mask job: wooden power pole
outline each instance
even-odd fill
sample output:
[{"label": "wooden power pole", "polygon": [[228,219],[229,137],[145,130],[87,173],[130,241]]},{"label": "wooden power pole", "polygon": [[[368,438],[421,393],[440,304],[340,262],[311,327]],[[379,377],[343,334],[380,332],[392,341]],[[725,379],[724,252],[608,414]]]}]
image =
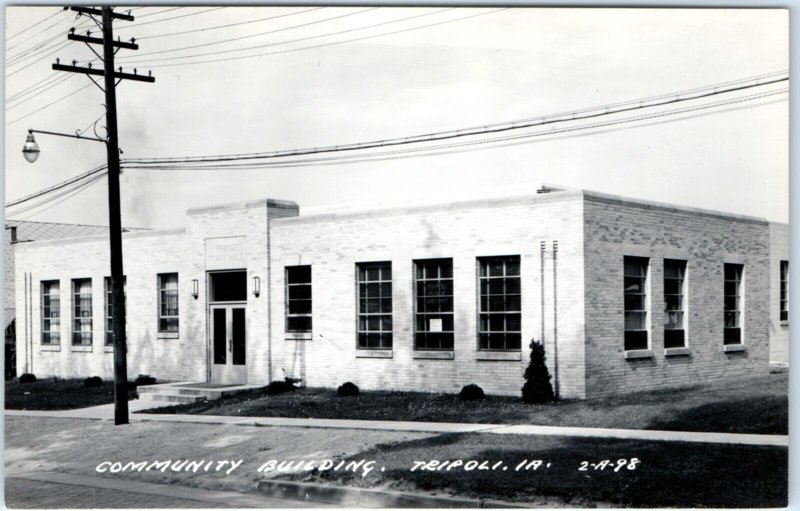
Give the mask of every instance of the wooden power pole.
[{"label": "wooden power pole", "polygon": [[[114,56],[118,48],[137,50],[138,46],[133,39],[129,42],[114,41],[112,23],[114,19],[133,21],[133,16],[113,12],[113,7],[107,6],[100,9],[83,7],[71,7],[71,10],[92,17],[97,24],[96,15],[101,17],[102,38],[92,37],[89,31],[86,36],[72,33],[67,36],[71,40],[80,41],[88,44],[103,44],[103,54],[103,69],[92,69],[90,65],[86,67],[77,66],[75,60],[71,66],[58,63],[52,65],[54,70],[86,74],[105,94],[107,133],[108,183],[112,311],[112,326],[114,345],[114,386],[115,410],[114,417],[116,425],[129,423],[127,379],[126,340],[125,326],[126,320],[120,204],[120,186],[119,182],[120,166],[115,87],[119,81],[128,80],[155,82],[154,77],[127,73],[114,71]],[[91,76],[104,76],[104,86],[100,86]]]}]

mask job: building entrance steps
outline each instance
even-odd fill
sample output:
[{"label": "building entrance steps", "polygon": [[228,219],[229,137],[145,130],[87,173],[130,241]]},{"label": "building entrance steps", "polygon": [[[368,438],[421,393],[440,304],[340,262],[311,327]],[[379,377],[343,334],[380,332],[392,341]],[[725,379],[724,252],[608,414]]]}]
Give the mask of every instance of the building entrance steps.
[{"label": "building entrance steps", "polygon": [[251,385],[216,383],[178,382],[176,383],[169,383],[139,386],[137,390],[140,400],[158,403],[165,405],[192,403],[209,400],[215,400],[225,396],[232,395],[244,391],[260,388],[259,386]]}]

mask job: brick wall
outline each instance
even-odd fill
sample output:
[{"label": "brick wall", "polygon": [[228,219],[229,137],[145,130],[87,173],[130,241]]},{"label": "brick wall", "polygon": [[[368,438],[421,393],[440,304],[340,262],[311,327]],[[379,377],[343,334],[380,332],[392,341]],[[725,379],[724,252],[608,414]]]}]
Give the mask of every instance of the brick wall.
[{"label": "brick wall", "polygon": [[789,225],[780,223],[770,223],[770,269],[770,324],[769,328],[770,338],[770,361],[789,363],[789,326],[788,321],[780,322],[780,261],[789,261]]},{"label": "brick wall", "polygon": [[[588,397],[682,385],[767,372],[769,329],[769,233],[766,221],[630,201],[587,192],[585,207],[586,326],[586,393]],[[648,306],[649,340],[654,357],[629,360],[624,359],[623,259],[625,255],[649,257],[650,263]],[[663,258],[687,260],[688,306],[686,314],[688,355],[665,357],[663,339]],[[723,266],[725,262],[744,264],[744,326],[743,341],[747,351],[733,353],[723,353]]]},{"label": "brick wall", "polygon": [[[463,203],[425,208],[382,210],[352,214],[306,216],[272,221],[271,243],[272,348],[276,379],[285,375],[302,378],[308,386],[335,387],[348,380],[366,389],[391,389],[457,393],[465,384],[478,383],[487,393],[518,395],[524,382],[523,373],[529,358],[528,342],[532,338],[541,339],[543,327],[549,365],[554,375],[553,241],[558,241],[557,278],[558,306],[558,359],[561,396],[582,397],[584,392],[583,329],[582,209],[581,196],[571,191],[515,199]],[[522,316],[522,350],[517,360],[492,361],[478,360],[476,257],[513,254],[521,256]],[[453,258],[455,345],[452,360],[415,359],[413,315],[413,263],[414,259]],[[359,358],[367,353],[356,348],[356,263],[392,261],[393,335],[392,358]],[[313,338],[309,340],[289,340],[285,334],[284,268],[290,265],[312,265],[313,313]],[[546,245],[543,282],[540,252],[542,241]],[[541,314],[543,285],[545,317]]]}]

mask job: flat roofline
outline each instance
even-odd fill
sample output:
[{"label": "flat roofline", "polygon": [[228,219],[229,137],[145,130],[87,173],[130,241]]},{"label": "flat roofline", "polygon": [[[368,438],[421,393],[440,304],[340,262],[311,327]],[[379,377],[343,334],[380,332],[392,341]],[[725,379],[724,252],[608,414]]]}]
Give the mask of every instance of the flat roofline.
[{"label": "flat roofline", "polygon": [[764,218],[750,216],[731,213],[708,209],[677,205],[673,204],[626,197],[594,191],[584,190],[582,192],[586,200],[594,202],[610,204],[615,204],[646,209],[657,209],[662,211],[666,211],[680,213],[688,213],[718,219],[763,225],[769,225],[769,222]]},{"label": "flat roofline", "polygon": [[243,201],[191,208],[186,211],[186,216],[231,210],[252,209],[265,207],[275,209],[282,209],[295,211],[299,211],[299,206],[296,202],[285,200],[266,198],[268,199],[262,199],[250,201]]}]

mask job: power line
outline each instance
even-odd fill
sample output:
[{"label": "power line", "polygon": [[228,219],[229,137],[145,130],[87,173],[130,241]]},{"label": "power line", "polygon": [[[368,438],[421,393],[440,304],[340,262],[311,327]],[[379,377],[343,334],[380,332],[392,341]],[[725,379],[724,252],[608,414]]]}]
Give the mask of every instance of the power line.
[{"label": "power line", "polygon": [[30,87],[14,95],[7,98],[5,103],[12,103],[32,94],[50,85],[59,80],[63,77],[56,75],[49,75]]},{"label": "power line", "polygon": [[119,27],[114,30],[118,33],[121,30],[132,28],[136,28],[147,25],[171,20],[193,16],[210,12],[222,9],[225,7],[216,7],[214,8],[208,9],[201,11],[172,17],[155,20],[143,23],[135,23],[131,25]]},{"label": "power line", "polygon": [[[136,55],[137,58],[151,55],[183,51],[196,48],[228,43],[250,38],[263,36],[322,23],[360,14],[378,9],[377,7],[373,7],[357,11],[322,19],[282,28],[254,34],[250,34],[243,36],[205,43],[144,53]],[[266,45],[260,45],[236,49],[187,56],[167,58],[135,60],[137,62],[146,62],[177,59],[220,54],[242,51],[270,46],[281,43],[273,43]]]},{"label": "power line", "polygon": [[[106,177],[106,174],[102,174],[83,183],[57,196],[41,202],[14,213],[15,216],[38,208],[50,202],[54,202],[52,204],[30,215],[20,218],[14,218],[10,220],[25,220],[38,215],[70,199],[96,184]],[[61,199],[56,201],[57,197]]]},{"label": "power line", "polygon": [[26,98],[20,100],[14,104],[6,107],[6,111],[11,110],[31,100],[39,97],[39,95],[51,89],[60,85],[69,79],[69,75],[65,76],[59,76],[57,75],[59,80],[55,80],[46,87],[42,89],[36,94],[30,95]]},{"label": "power line", "polygon": [[[440,25],[457,22],[476,17],[483,16],[508,9],[507,7],[486,12],[483,12],[450,20],[446,20],[430,24],[412,27],[384,33],[345,40],[309,46],[243,56],[197,61],[172,63],[168,64],[159,64],[148,66],[152,68],[163,67],[171,67],[200,64],[222,62],[246,59],[278,54],[294,52],[325,47],[354,42],[423,29]],[[284,44],[333,35],[335,34],[331,33],[323,36],[313,36],[274,44]],[[405,21],[403,19],[385,23],[391,23]],[[181,58],[191,58],[189,55]],[[352,31],[358,29],[351,29],[346,31]]]},{"label": "power line", "polygon": [[[7,42],[16,37],[26,32],[44,22],[54,17],[63,12],[63,8],[59,8],[57,11],[49,15],[19,32],[13,35],[9,36],[6,40]],[[48,30],[58,24],[58,22],[51,25],[42,30],[33,34],[29,37],[13,45],[7,47],[7,50],[13,49],[20,44]],[[60,22],[64,20],[60,20]]]},{"label": "power line", "polygon": [[544,116],[527,120],[506,122],[474,128],[451,130],[407,137],[330,146],[247,154],[207,156],[180,158],[140,159],[129,159],[125,162],[142,164],[183,162],[190,163],[267,159],[301,155],[350,151],[437,141],[516,130],[555,123],[589,119],[637,110],[679,103],[788,81],[788,77],[772,79],[761,83],[723,87],[717,86],[709,86],[691,95],[683,96],[663,95],[660,101],[648,104],[638,100],[626,102],[614,107],[606,105],[582,110]]},{"label": "power line", "polygon": [[6,77],[10,77],[22,71],[52,55],[63,49],[71,43],[67,41],[50,52],[29,63],[6,75]]},{"label": "power line", "polygon": [[55,104],[93,85],[94,84],[90,82],[84,86],[44,106],[25,115],[7,123],[7,127],[18,122]]},{"label": "power line", "polygon": [[[269,161],[254,163],[226,163],[210,165],[205,164],[185,165],[178,164],[152,165],[125,165],[125,169],[152,170],[249,170],[269,168],[288,168],[302,166],[327,165],[381,161],[415,157],[457,153],[474,150],[474,146],[480,146],[522,140],[529,141],[529,139],[556,134],[574,132],[607,127],[699,111],[756,100],[788,92],[788,88],[718,102],[629,117],[621,119],[557,128],[530,133],[476,140],[449,143],[430,146],[369,153],[365,155],[359,154],[290,160]],[[471,149],[461,149],[468,146]]]},{"label": "power line", "polygon": [[151,39],[202,32],[239,26],[286,17],[292,16],[326,8],[327,7],[315,7],[306,10],[279,15],[271,16],[247,21],[214,26],[191,30],[161,34],[150,36],[140,37],[139,40]]},{"label": "power line", "polygon": [[186,7],[181,6],[180,7],[176,7],[165,9],[151,13],[144,14],[140,15],[137,15],[137,18],[142,18],[151,16],[180,9],[185,8]]},{"label": "power line", "polygon": [[92,169],[91,170],[62,182],[5,204],[6,209],[28,201],[29,201],[46,194],[51,193],[95,175],[101,172],[107,172],[107,165],[103,164]]}]

